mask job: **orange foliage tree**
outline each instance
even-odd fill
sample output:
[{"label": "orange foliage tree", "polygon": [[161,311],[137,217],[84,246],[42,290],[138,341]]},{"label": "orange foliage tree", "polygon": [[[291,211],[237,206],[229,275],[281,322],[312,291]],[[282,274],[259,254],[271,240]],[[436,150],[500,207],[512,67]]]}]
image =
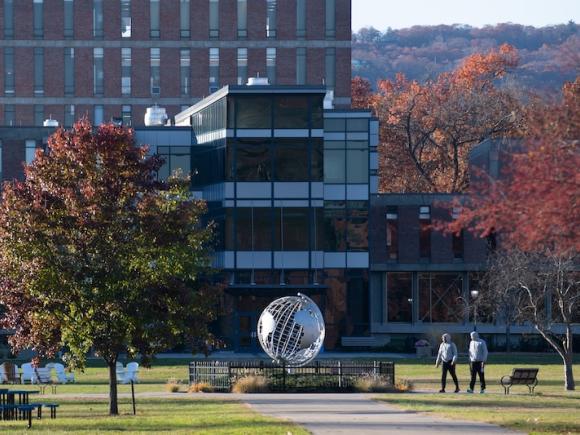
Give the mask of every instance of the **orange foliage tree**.
[{"label": "orange foliage tree", "polygon": [[351,91],[352,107],[358,109],[368,109],[371,104],[372,94],[372,90],[370,82],[366,79],[359,76],[357,76],[352,79],[351,86]]},{"label": "orange foliage tree", "polygon": [[380,121],[381,130],[380,159],[380,191],[385,192],[462,192],[468,187],[468,152],[477,144],[486,139],[510,134],[517,130],[521,121],[521,113],[518,101],[506,88],[498,87],[498,83],[518,62],[517,50],[507,44],[485,54],[474,54],[465,59],[459,67],[423,84],[410,80],[399,74],[394,81],[386,80],[378,82],[378,91],[371,99],[371,107]]}]

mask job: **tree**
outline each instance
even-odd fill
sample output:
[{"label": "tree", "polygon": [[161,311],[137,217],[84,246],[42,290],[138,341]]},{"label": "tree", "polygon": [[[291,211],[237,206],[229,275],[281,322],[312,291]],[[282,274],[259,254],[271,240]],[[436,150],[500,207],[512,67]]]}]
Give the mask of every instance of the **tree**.
[{"label": "tree", "polygon": [[513,47],[505,45],[498,50],[493,50],[486,54],[474,54],[465,59],[458,68],[423,84],[408,80],[400,73],[394,81],[384,80],[378,83],[378,92],[372,99],[372,106],[381,126],[380,161],[380,190],[384,192],[462,192],[468,187],[468,153],[477,144],[486,139],[508,135],[516,131],[521,122],[519,104],[509,91],[497,87],[497,82],[519,63],[517,53]]},{"label": "tree", "polygon": [[77,122],[70,131],[58,130],[49,138],[47,152],[38,150],[33,162],[25,168],[25,180],[5,183],[0,211],[0,302],[3,306],[2,327],[14,330],[9,342],[15,352],[31,347],[37,354],[37,358],[52,357],[63,348],[67,350],[64,359],[72,367],[82,368],[91,349],[107,363],[109,374],[109,413],[118,415],[116,372],[116,363],[121,352],[127,352],[130,357],[140,355],[144,364],[148,364],[154,354],[174,346],[177,339],[188,342],[209,339],[208,324],[214,317],[213,310],[219,288],[211,286],[203,279],[210,271],[212,226],[201,221],[206,209],[205,204],[190,197],[185,180],[175,178],[166,183],[156,182],[155,173],[163,162],[158,156],[148,157],[146,147],[135,147],[132,131],[112,124],[102,125],[94,131],[89,121]]},{"label": "tree", "polygon": [[[578,171],[580,164],[580,78],[564,87],[562,102],[544,103],[537,101],[529,108],[527,137],[524,141],[502,157],[507,161],[501,178],[482,177],[472,185],[459,217],[447,227],[455,233],[465,227],[484,238],[495,232],[499,235],[503,251],[490,261],[489,298],[499,300],[503,297],[515,297],[518,320],[531,322],[540,334],[562,358],[564,364],[566,389],[572,390],[575,386],[572,370],[573,344],[573,323],[579,321],[580,301],[580,270],[578,266],[580,211],[580,179]],[[553,323],[564,324],[565,334],[560,336],[553,331]]]},{"label": "tree", "polygon": [[372,93],[372,89],[369,81],[363,78],[357,76],[352,79],[351,85],[352,107],[358,109],[366,109],[370,108],[371,102]]}]

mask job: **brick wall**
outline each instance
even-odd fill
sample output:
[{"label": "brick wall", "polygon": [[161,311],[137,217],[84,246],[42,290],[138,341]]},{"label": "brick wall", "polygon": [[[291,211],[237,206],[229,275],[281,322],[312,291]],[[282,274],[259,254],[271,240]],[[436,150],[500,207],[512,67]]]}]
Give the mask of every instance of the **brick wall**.
[{"label": "brick wall", "polygon": [[106,48],[104,51],[104,93],[105,97],[121,97],[121,48]]},{"label": "brick wall", "polygon": [[56,48],[46,47],[44,50],[44,93],[46,97],[58,97],[64,95],[64,50],[61,48]]},{"label": "brick wall", "polygon": [[64,17],[63,0],[44,0],[44,39],[56,40],[60,40],[64,39]]},{"label": "brick wall", "polygon": [[277,50],[277,84],[286,85],[296,84],[296,49],[287,49],[283,48]]},{"label": "brick wall", "polygon": [[75,96],[80,97],[86,97],[93,96],[93,48],[82,48],[75,48]]}]

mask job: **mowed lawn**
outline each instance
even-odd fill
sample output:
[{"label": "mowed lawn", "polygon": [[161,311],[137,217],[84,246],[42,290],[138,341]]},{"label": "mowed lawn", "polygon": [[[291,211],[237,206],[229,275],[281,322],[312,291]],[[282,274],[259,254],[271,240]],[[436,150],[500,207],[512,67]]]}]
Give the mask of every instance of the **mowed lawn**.
[{"label": "mowed lawn", "polygon": [[[476,383],[475,394],[465,394],[469,381],[469,369],[466,360],[460,359],[457,370],[462,394],[453,394],[453,383],[448,376],[447,394],[436,394],[440,387],[440,369],[436,369],[432,360],[404,360],[397,364],[397,377],[410,379],[414,382],[417,393],[407,394],[392,394],[378,395],[377,399],[406,409],[459,419],[477,420],[497,424],[508,428],[530,433],[552,433],[557,434],[580,433],[580,386],[573,392],[564,391],[563,380],[563,368],[558,357],[551,355],[496,355],[491,357],[485,369],[487,385],[486,395],[479,394],[479,382]],[[536,394],[530,396],[526,386],[513,386],[509,396],[505,396],[499,380],[503,375],[510,374],[513,367],[539,367],[539,384],[536,388]],[[575,364],[574,373],[577,384],[580,380],[580,364]],[[580,355],[576,355],[575,361],[580,362]]]}]

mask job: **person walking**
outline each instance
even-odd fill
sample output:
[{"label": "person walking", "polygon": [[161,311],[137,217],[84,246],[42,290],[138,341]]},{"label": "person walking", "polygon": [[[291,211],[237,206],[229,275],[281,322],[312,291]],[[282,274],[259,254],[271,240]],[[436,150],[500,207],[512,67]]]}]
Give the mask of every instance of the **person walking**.
[{"label": "person walking", "polygon": [[474,331],[471,334],[471,341],[469,347],[469,356],[471,376],[470,386],[467,392],[472,394],[474,389],[477,375],[479,376],[481,388],[480,393],[485,393],[486,385],[485,380],[484,369],[488,354],[487,346],[485,341],[479,338],[479,334]]},{"label": "person walking", "polygon": [[447,374],[449,372],[455,384],[455,394],[460,391],[458,380],[456,374],[456,363],[458,354],[456,345],[452,342],[450,334],[446,333],[442,335],[442,342],[440,345],[436,362],[436,368],[442,363],[442,367],[441,388],[440,393],[445,393]]}]

